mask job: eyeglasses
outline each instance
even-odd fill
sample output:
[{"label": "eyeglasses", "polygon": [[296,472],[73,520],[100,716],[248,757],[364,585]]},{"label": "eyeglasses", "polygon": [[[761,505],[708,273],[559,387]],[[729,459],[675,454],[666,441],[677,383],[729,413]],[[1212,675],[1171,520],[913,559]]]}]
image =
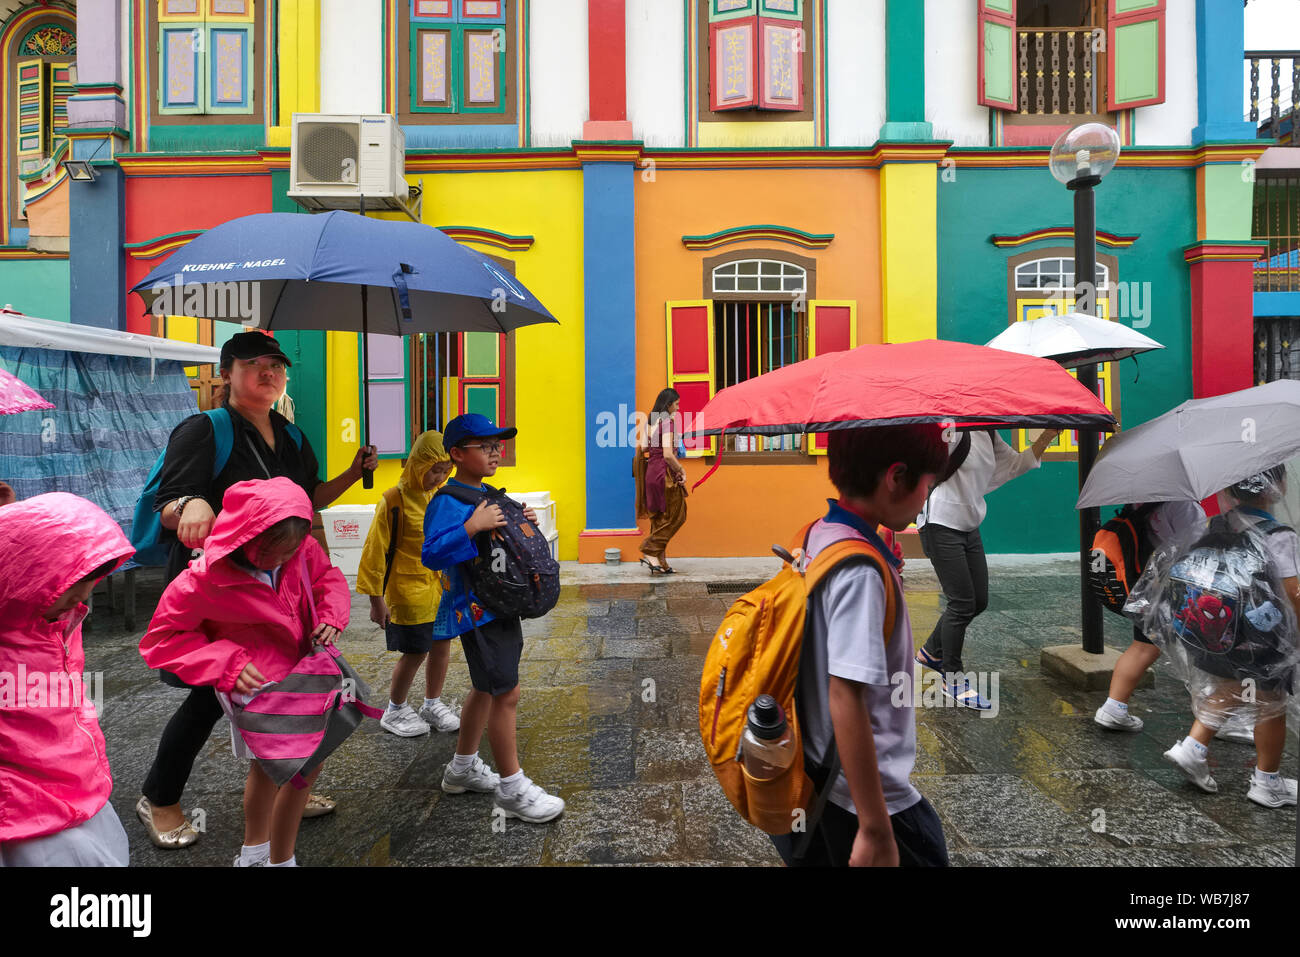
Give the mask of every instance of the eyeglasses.
[{"label": "eyeglasses", "polygon": [[500,453],[505,447],[505,442],[496,441],[487,443],[473,444],[465,444],[461,448],[477,448],[482,450],[488,454]]}]

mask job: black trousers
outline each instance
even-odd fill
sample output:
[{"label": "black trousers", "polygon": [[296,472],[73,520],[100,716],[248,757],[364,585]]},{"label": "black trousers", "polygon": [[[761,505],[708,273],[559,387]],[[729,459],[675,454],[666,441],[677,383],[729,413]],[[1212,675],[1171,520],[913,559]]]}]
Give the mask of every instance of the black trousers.
[{"label": "black trousers", "polygon": [[143,794],[154,806],[168,806],[178,804],[196,758],[206,743],[223,711],[212,686],[192,687],[187,698],[169,721],[163,733],[154,762],[144,782]]},{"label": "black trousers", "polygon": [[[807,852],[801,860],[794,859],[795,840],[803,835],[773,835],[772,840],[786,865],[793,867],[847,867],[858,828],[857,816],[827,801],[820,821],[812,834]],[[891,816],[890,820],[899,854],[899,865],[903,867],[946,867],[949,863],[946,845],[938,815],[923,796],[915,805]]]},{"label": "black trousers", "polygon": [[978,529],[965,532],[928,522],[918,532],[925,555],[933,564],[946,601],[945,609],[924,646],[927,653],[942,660],[941,673],[964,672],[962,653],[967,626],[988,606],[988,572],[986,558]]}]

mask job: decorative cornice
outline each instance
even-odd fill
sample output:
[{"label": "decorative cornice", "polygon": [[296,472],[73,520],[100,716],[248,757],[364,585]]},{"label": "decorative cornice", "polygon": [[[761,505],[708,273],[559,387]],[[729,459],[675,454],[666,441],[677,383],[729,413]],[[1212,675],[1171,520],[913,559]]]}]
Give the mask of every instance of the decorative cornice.
[{"label": "decorative cornice", "polygon": [[290,166],[290,151],[287,147],[277,149],[267,149],[259,150],[259,154],[266,169],[273,171],[278,170],[288,170]]},{"label": "decorative cornice", "polygon": [[[1117,166],[1123,168],[1192,168],[1205,165],[1234,164],[1257,160],[1268,147],[1269,143],[1260,141],[1205,144],[1194,147],[1127,147],[1121,153]],[[950,149],[947,155],[960,168],[1046,168],[1050,154],[1050,147],[995,148],[977,147],[964,147]]]},{"label": "decorative cornice", "polygon": [[[1073,240],[1073,226],[1057,226],[1036,230],[1020,235],[991,235],[989,241],[995,246],[1001,248],[1013,248],[1043,241],[1057,241],[1065,239]],[[1096,235],[1098,243],[1114,248],[1127,248],[1133,245],[1140,235],[1125,236],[1099,230]]]},{"label": "decorative cornice", "polygon": [[530,235],[512,235],[480,227],[447,225],[436,227],[442,232],[459,242],[470,242],[494,247],[514,252],[528,251],[535,242],[535,237]]},{"label": "decorative cornice", "polygon": [[580,141],[573,141],[574,152],[580,163],[608,162],[613,163],[636,163],[640,158],[644,145],[639,141],[626,141],[622,142],[612,141]]},{"label": "decorative cornice", "polygon": [[423,173],[580,169],[582,163],[572,149],[510,149],[469,151],[423,150],[412,149],[407,151],[405,172],[414,174]]},{"label": "decorative cornice", "polygon": [[1256,262],[1268,251],[1268,241],[1230,241],[1200,240],[1184,247],[1184,260],[1190,264],[1205,262]]},{"label": "decorative cornice", "polygon": [[117,160],[127,177],[170,176],[245,175],[269,172],[267,165],[258,153],[241,152],[229,154],[215,154],[211,153],[178,155],[170,154],[133,154],[119,155]]},{"label": "decorative cornice", "polygon": [[100,126],[98,127],[84,127],[68,128],[63,134],[68,140],[95,139],[102,139],[108,136],[125,139],[129,139],[131,133],[123,128],[115,126]]},{"label": "decorative cornice", "polygon": [[834,234],[814,234],[792,227],[777,225],[764,224],[731,228],[706,235],[683,235],[682,244],[690,251],[704,251],[735,243],[758,242],[781,242],[807,249],[826,249],[834,238]]},{"label": "decorative cornice", "polygon": [[68,260],[68,253],[55,253],[32,250],[25,247],[5,246],[0,246],[0,261],[19,260]]},{"label": "decorative cornice", "polygon": [[84,83],[74,84],[73,87],[77,94],[99,94],[116,95],[120,96],[123,92],[123,86],[115,82],[92,82],[90,83]]},{"label": "decorative cornice", "polygon": [[171,252],[202,234],[206,230],[188,230],[160,235],[151,239],[132,243],[125,243],[123,247],[133,259],[144,260],[156,259]]}]

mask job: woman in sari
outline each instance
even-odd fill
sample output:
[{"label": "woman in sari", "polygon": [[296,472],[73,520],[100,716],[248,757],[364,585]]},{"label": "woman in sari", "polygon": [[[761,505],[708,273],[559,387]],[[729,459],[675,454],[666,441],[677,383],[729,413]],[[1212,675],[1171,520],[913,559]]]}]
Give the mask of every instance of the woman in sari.
[{"label": "woman in sari", "polygon": [[680,397],[675,389],[667,388],[659,393],[650,414],[643,440],[639,441],[634,468],[637,496],[637,518],[651,518],[651,531],[640,545],[641,561],[654,574],[672,574],[675,570],[667,563],[666,550],[668,543],[685,522],[687,513],[685,475],[679,459],[684,452],[679,443],[677,419]]}]

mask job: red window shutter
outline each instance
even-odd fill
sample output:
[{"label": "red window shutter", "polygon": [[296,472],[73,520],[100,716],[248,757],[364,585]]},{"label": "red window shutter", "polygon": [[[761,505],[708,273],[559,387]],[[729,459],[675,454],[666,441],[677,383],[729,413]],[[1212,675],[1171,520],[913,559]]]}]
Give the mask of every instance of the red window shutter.
[{"label": "red window shutter", "polygon": [[719,111],[754,107],[758,100],[758,21],[756,17],[742,17],[709,24],[710,100],[712,111]]},{"label": "red window shutter", "polygon": [[[831,352],[843,351],[856,347],[856,301],[813,300],[809,305],[808,340],[808,358]],[[810,436],[807,451],[811,454],[825,454],[828,446],[828,433],[820,432]]]},{"label": "red window shutter", "polygon": [[[693,420],[713,396],[715,387],[714,366],[713,304],[711,300],[667,302],[667,361],[668,385],[679,393],[683,433],[693,428]],[[716,454],[716,437],[698,437],[684,440],[687,458]]]},{"label": "red window shutter", "polygon": [[978,74],[977,83],[979,104],[1012,112],[1018,108],[1017,61],[1017,0],[978,0],[977,48]]},{"label": "red window shutter", "polygon": [[1107,109],[1115,111],[1165,102],[1166,44],[1165,0],[1108,0],[1107,39]]}]

